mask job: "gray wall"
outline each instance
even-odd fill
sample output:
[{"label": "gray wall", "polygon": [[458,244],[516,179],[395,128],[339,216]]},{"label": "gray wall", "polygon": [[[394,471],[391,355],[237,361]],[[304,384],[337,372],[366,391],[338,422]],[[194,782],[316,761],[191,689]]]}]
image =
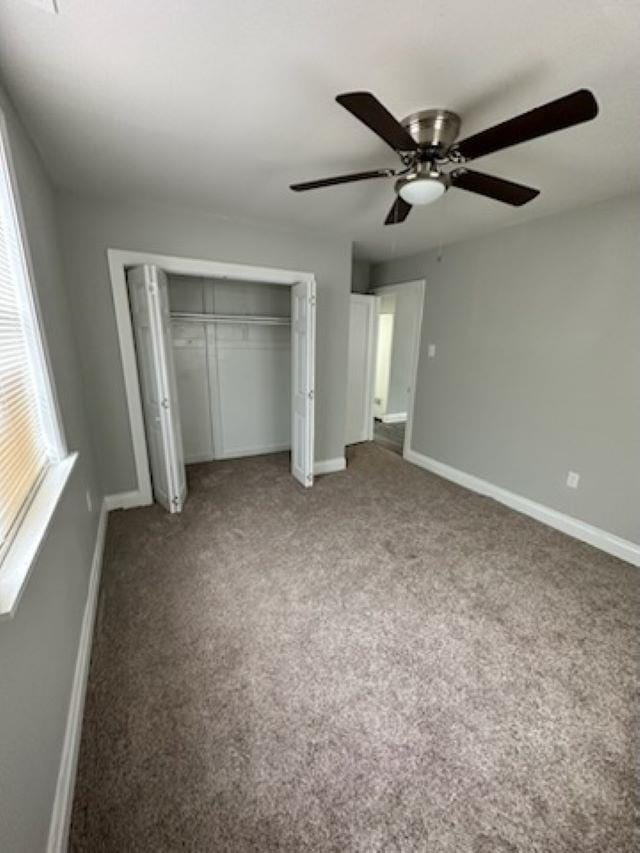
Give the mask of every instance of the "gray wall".
[{"label": "gray wall", "polygon": [[301,233],[226,219],[203,210],[148,203],[113,203],[92,201],[63,193],[57,198],[67,282],[72,298],[72,315],[82,355],[82,366],[93,435],[100,449],[99,460],[102,486],[107,495],[136,488],[135,470],[106,253],[108,247],[314,272],[317,282],[316,410],[316,460],[321,460],[344,456],[344,412],[351,262],[351,242],[314,232]]},{"label": "gray wall", "polygon": [[102,501],[94,470],[78,372],[78,356],[74,344],[56,242],[54,206],[51,191],[37,155],[1,90],[0,103],[9,124],[10,141],[26,222],[38,293],[68,445],[80,454],[14,618],[0,623],[0,849],[8,851],[44,851],[58,771],[98,518],[97,509],[89,515],[85,501],[85,490],[91,490],[95,509]]},{"label": "gray wall", "polygon": [[365,294],[369,292],[370,288],[370,265],[369,261],[352,258],[351,281],[351,291],[355,293],[360,293]]},{"label": "gray wall", "polygon": [[[413,448],[419,452],[635,542],[640,542],[640,228],[638,196],[615,199],[514,227],[474,240],[446,247],[440,263],[434,251],[377,265],[371,270],[375,285],[426,277],[427,287],[413,426]],[[566,487],[567,470],[579,471],[581,479],[577,492]],[[437,343],[437,358],[427,359],[427,343]]]}]

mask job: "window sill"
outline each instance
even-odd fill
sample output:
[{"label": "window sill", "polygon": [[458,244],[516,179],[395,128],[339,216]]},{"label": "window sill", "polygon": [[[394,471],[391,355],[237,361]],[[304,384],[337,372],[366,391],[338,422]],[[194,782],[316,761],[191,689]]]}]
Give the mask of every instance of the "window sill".
[{"label": "window sill", "polygon": [[78,457],[78,453],[72,453],[61,461],[51,466],[40,485],[0,566],[0,620],[12,618],[16,611],[18,604],[47,533],[53,516]]}]

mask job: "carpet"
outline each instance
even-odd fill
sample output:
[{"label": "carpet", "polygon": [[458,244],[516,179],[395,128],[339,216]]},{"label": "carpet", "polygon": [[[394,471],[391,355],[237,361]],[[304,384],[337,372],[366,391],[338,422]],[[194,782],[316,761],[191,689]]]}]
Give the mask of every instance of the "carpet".
[{"label": "carpet", "polygon": [[352,447],[347,471],[320,478],[306,491],[290,477],[286,453],[189,467],[190,494],[183,514],[170,516],[156,506],[110,514],[71,828],[72,851],[422,851],[430,853],[623,853],[633,850],[634,770],[640,598],[640,570],[418,468],[377,445]]}]

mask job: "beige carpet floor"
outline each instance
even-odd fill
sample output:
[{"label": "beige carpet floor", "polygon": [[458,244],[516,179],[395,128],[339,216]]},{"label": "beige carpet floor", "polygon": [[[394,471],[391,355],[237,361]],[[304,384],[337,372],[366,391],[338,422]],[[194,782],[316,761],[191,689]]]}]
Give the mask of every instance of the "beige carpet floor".
[{"label": "beige carpet floor", "polygon": [[438,853],[632,853],[634,796],[634,706],[638,691],[640,571],[493,502],[407,464],[399,456],[372,444],[354,447],[347,471],[321,478],[306,492],[289,477],[286,454],[192,466],[185,513],[170,517],[157,506],[110,515],[70,838],[73,851],[420,851]]}]

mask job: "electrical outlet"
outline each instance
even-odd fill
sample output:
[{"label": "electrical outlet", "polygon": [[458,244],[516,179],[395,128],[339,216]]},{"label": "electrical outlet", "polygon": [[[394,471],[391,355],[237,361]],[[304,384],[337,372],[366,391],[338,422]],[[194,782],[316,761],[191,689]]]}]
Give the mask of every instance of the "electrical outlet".
[{"label": "electrical outlet", "polygon": [[86,501],[88,512],[91,513],[93,509],[93,505],[92,498],[90,490],[86,490]]},{"label": "electrical outlet", "polygon": [[573,471],[569,471],[567,477],[566,482],[567,486],[574,489],[578,488],[580,477],[579,473]]},{"label": "electrical outlet", "polygon": [[435,357],[436,351],[436,345],[432,343],[428,345],[428,357]]}]

